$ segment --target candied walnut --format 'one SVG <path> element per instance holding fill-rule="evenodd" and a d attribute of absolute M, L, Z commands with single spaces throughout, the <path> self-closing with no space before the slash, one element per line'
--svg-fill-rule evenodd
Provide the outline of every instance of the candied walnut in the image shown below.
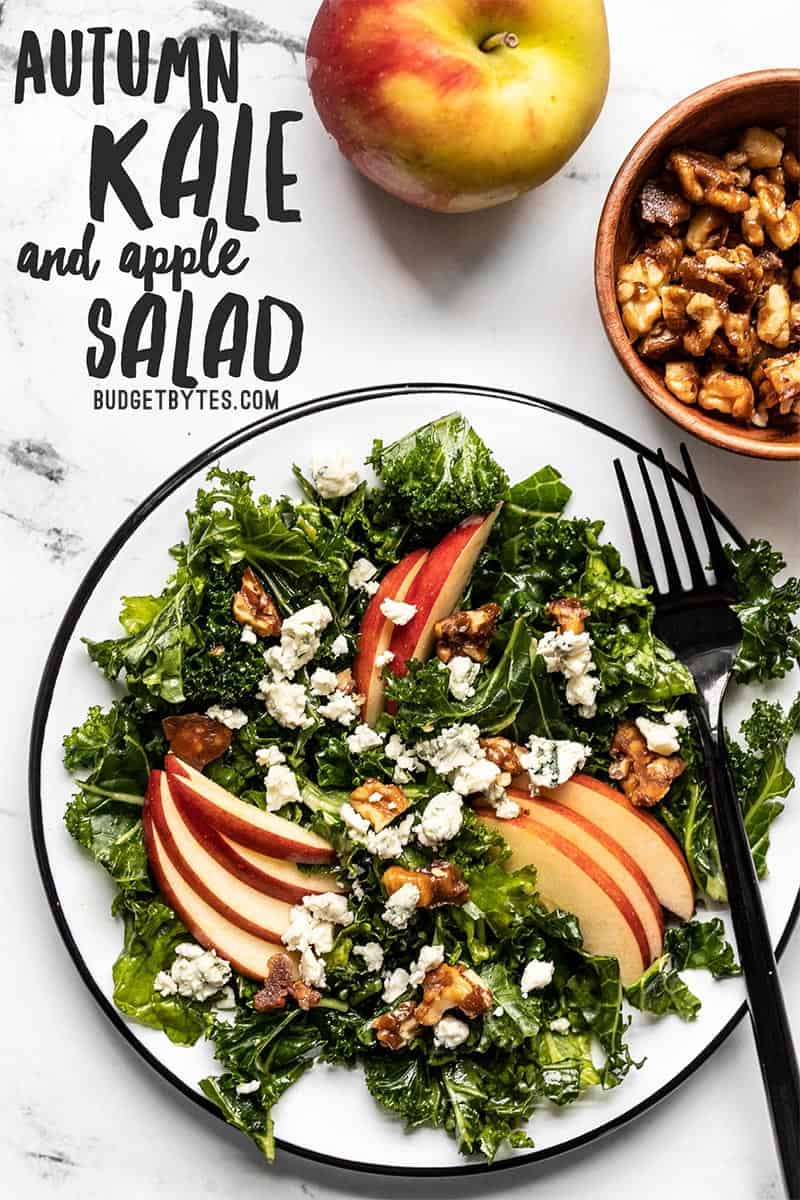
<path fill-rule="evenodd" d="M 370 778 L 350 794 L 350 804 L 359 814 L 370 822 L 375 830 L 379 831 L 389 825 L 396 817 L 404 812 L 410 807 L 410 803 L 400 787 Z"/>
<path fill-rule="evenodd" d="M 638 349 L 643 357 L 660 361 L 681 350 L 682 342 L 679 334 L 669 330 L 665 323 L 660 322 L 638 342 Z"/>
<path fill-rule="evenodd" d="M 773 132 L 758 126 L 753 126 L 744 130 L 739 140 L 739 147 L 748 165 L 755 170 L 778 167 L 781 163 L 784 146 L 783 139 Z"/>
<path fill-rule="evenodd" d="M 547 614 L 556 620 L 561 633 L 568 632 L 579 634 L 584 632 L 586 619 L 591 616 L 591 611 L 585 607 L 579 597 L 567 596 L 550 601 L 547 605 L 545 610 Z"/>
<path fill-rule="evenodd" d="M 664 321 L 668 329 L 673 332 L 682 333 L 688 328 L 689 322 L 686 316 L 686 307 L 693 293 L 689 289 L 679 285 L 668 285 L 663 287 L 660 294 Z"/>
<path fill-rule="evenodd" d="M 759 248 L 763 247 L 765 243 L 765 237 L 764 222 L 758 197 L 752 196 L 747 209 L 742 215 L 741 224 L 742 235 L 747 243 L 752 247 Z"/>
<path fill-rule="evenodd" d="M 720 158 L 706 153 L 687 149 L 673 151 L 667 161 L 667 167 L 677 176 L 680 187 L 687 199 L 698 205 L 705 204 L 721 208 L 730 213 L 742 212 L 748 207 L 748 196 L 739 187 L 735 175 Z"/>
<path fill-rule="evenodd" d="M 247 567 L 243 572 L 240 590 L 233 595 L 232 606 L 233 617 L 241 625 L 251 627 L 255 633 L 265 637 L 276 636 L 280 631 L 282 622 L 275 603 L 251 568 Z"/>
<path fill-rule="evenodd" d="M 741 188 L 745 188 L 749 186 L 752 176 L 752 172 L 747 160 L 746 154 L 740 150 L 726 152 L 723 156 L 723 160 L 726 167 L 732 172 L 737 183 Z"/>
<path fill-rule="evenodd" d="M 672 782 L 684 772 L 686 764 L 678 754 L 667 756 L 658 755 L 648 749 L 645 739 L 633 721 L 623 721 L 617 728 L 610 750 L 612 763 L 609 772 L 611 778 L 621 783 L 623 790 L 634 805 L 644 807 L 653 806 L 666 796 Z"/>
<path fill-rule="evenodd" d="M 171 753 L 199 770 L 203 770 L 205 766 L 219 758 L 227 751 L 232 741 L 233 731 L 220 722 L 203 714 L 194 714 L 167 717 L 162 720 L 162 728 L 169 745 Z"/>
<path fill-rule="evenodd" d="M 398 1051 L 406 1048 L 420 1032 L 421 1026 L 415 1015 L 415 1002 L 411 1000 L 403 1003 L 395 1009 L 376 1018 L 372 1024 L 376 1034 L 377 1041 L 386 1048 L 393 1051 Z"/>
<path fill-rule="evenodd" d="M 733 291 L 750 301 L 757 295 L 763 276 L 763 267 L 755 257 L 750 247 L 740 243 L 737 247 L 702 250 L 698 251 L 695 259 L 691 260 L 702 274 L 697 277 L 705 280 L 716 288 L 727 287 L 729 296 Z M 696 290 L 711 291 L 709 287 L 699 286 Z"/>
<path fill-rule="evenodd" d="M 754 410 L 754 392 L 750 380 L 743 376 L 720 369 L 710 371 L 704 378 L 698 394 L 698 404 L 704 409 L 717 411 L 740 420 L 749 420 Z"/>
<path fill-rule="evenodd" d="M 487 759 L 492 762 L 503 772 L 513 777 L 522 773 L 523 769 L 520 758 L 527 753 L 526 748 L 506 738 L 497 736 L 481 738 L 479 742 L 485 753 Z"/>
<path fill-rule="evenodd" d="M 775 283 L 788 285 L 789 279 L 788 272 L 780 255 L 772 250 L 764 250 L 757 256 L 757 260 L 763 270 L 761 288 L 762 292 Z"/>
<path fill-rule="evenodd" d="M 665 371 L 665 383 L 670 392 L 685 404 L 690 405 L 696 402 L 700 384 L 700 374 L 695 364 L 690 362 L 674 362 L 666 364 Z"/>
<path fill-rule="evenodd" d="M 722 209 L 704 206 L 695 211 L 690 220 L 686 236 L 686 245 L 688 249 L 695 251 L 705 248 L 715 248 L 723 245 L 729 230 L 728 216 Z"/>
<path fill-rule="evenodd" d="M 669 279 L 676 269 L 682 253 L 683 246 L 681 240 L 666 234 L 655 243 L 648 243 L 634 259 L 620 266 L 617 275 L 618 290 L 625 289 L 625 285 L 638 285 L 650 291 L 658 291 Z M 631 291 L 628 299 L 632 298 L 636 291 Z"/>
<path fill-rule="evenodd" d="M 783 157 L 782 162 L 785 178 L 794 183 L 800 182 L 800 160 L 794 152 L 786 151 Z"/>
<path fill-rule="evenodd" d="M 494 603 L 488 603 L 475 610 L 458 611 L 434 624 L 437 657 L 446 664 L 455 656 L 465 656 L 476 662 L 483 663 L 488 655 L 490 641 L 494 634 L 501 607 Z"/>
<path fill-rule="evenodd" d="M 746 363 L 750 362 L 759 349 L 759 341 L 753 328 L 749 314 L 728 311 L 724 314 L 723 329 L 725 337 L 734 357 L 741 363 Z"/>
<path fill-rule="evenodd" d="M 760 364 L 763 375 L 763 384 L 759 390 L 768 407 L 778 407 L 781 414 L 784 415 L 800 407 L 800 351 L 793 351 L 781 357 L 766 359 Z"/>
<path fill-rule="evenodd" d="M 691 209 L 685 198 L 676 190 L 671 182 L 651 178 L 644 184 L 638 199 L 638 210 L 640 218 L 644 223 L 666 226 L 672 229 L 689 219 Z"/>
<path fill-rule="evenodd" d="M 345 668 L 337 674 L 337 690 L 347 695 L 351 695 L 355 690 L 356 685 L 351 668 Z"/>
<path fill-rule="evenodd" d="M 621 305 L 621 315 L 626 328 L 630 336 L 635 339 L 649 332 L 662 316 L 661 300 L 655 291 L 643 284 L 625 282 L 618 284 L 617 297 Z"/>
<path fill-rule="evenodd" d="M 686 314 L 694 326 L 683 335 L 683 345 L 686 352 L 695 357 L 702 356 L 707 350 L 716 332 L 723 325 L 724 313 L 715 297 L 699 292 L 692 296 L 686 307 Z"/>
<path fill-rule="evenodd" d="M 423 997 L 415 1010 L 415 1017 L 422 1026 L 433 1027 L 449 1009 L 456 1008 L 470 1020 L 489 1012 L 494 1003 L 492 993 L 475 972 L 464 964 L 452 965 L 444 963 L 426 974 L 423 986 Z"/>
<path fill-rule="evenodd" d="M 308 1011 L 321 1001 L 320 993 L 303 982 L 297 975 L 297 969 L 294 962 L 287 954 L 277 953 L 270 958 L 263 986 L 253 997 L 253 1007 L 259 1012 L 269 1012 L 284 1008 L 288 997 L 292 997 L 303 1011 Z"/>
<path fill-rule="evenodd" d="M 790 341 L 800 341 L 800 300 L 792 302 L 790 306 Z"/>
<path fill-rule="evenodd" d="M 209 656 L 216 658 L 220 658 L 224 656 L 225 652 L 225 646 L 218 644 L 211 647 L 208 651 Z"/>
<path fill-rule="evenodd" d="M 458 867 L 444 860 L 435 860 L 427 867 L 411 870 L 397 866 L 392 866 L 385 871 L 382 877 L 382 883 L 388 895 L 392 895 L 407 883 L 415 884 L 420 894 L 418 908 L 433 908 L 448 905 L 462 906 L 469 897 L 469 889 Z"/>
<path fill-rule="evenodd" d="M 785 201 L 785 190 L 779 184 L 772 182 L 763 175 L 758 175 L 753 181 L 752 187 L 758 201 L 760 210 L 760 218 L 772 242 L 780 250 L 788 250 L 800 240 L 800 205 L 796 202 L 791 208 L 787 208 Z"/>
<path fill-rule="evenodd" d="M 762 341 L 782 350 L 788 346 L 790 339 L 790 297 L 787 289 L 779 284 L 772 284 L 760 302 L 757 319 L 757 335 Z"/>

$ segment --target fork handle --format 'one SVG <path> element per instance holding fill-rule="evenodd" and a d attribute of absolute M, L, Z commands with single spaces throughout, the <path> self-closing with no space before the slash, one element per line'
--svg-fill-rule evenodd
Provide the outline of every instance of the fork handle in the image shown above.
<path fill-rule="evenodd" d="M 732 920 L 747 992 L 749 1010 L 765 1089 L 787 1194 L 792 1200 L 800 1200 L 800 1074 L 757 877 L 739 803 L 729 765 L 721 717 L 715 730 L 703 703 L 695 708 L 706 764 L 722 869 L 725 877 Z"/>

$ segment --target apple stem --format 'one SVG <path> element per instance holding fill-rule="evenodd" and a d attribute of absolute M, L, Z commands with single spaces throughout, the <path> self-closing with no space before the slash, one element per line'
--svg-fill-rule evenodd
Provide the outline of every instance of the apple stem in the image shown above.
<path fill-rule="evenodd" d="M 511 32 L 503 32 L 490 35 L 480 44 L 480 49 L 485 52 L 491 51 L 501 46 L 511 49 L 517 48 L 519 44 L 519 39 L 517 35 Z"/>

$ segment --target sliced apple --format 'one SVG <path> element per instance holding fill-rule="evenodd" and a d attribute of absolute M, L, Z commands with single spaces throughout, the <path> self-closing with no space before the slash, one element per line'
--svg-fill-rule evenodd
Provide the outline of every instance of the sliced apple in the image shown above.
<path fill-rule="evenodd" d="M 260 938 L 234 924 L 201 897 L 181 875 L 168 856 L 153 821 L 150 799 L 155 789 L 160 790 L 162 772 L 153 772 L 144 807 L 143 818 L 144 837 L 149 861 L 158 886 L 165 899 L 181 919 L 194 939 L 206 949 L 213 949 L 243 975 L 256 980 L 264 980 L 269 960 L 274 954 L 285 951 L 280 944 Z"/>
<path fill-rule="evenodd" d="M 579 921 L 586 949 L 591 953 L 616 957 L 619 963 L 622 982 L 626 986 L 637 980 L 649 963 L 649 947 L 644 928 L 630 901 L 607 872 L 583 850 L 557 832 L 523 812 L 517 818 L 501 820 L 490 810 L 477 810 L 479 817 L 503 836 L 511 848 L 510 867 L 515 868 L 527 865 L 535 866 L 542 901 L 550 908 L 559 908 L 574 914 Z"/>
<path fill-rule="evenodd" d="M 489 515 L 471 515 L 448 533 L 431 551 L 408 592 L 406 602 L 416 606 L 417 612 L 408 625 L 395 627 L 389 647 L 394 656 L 390 667 L 396 675 L 406 674 L 408 659 L 428 659 L 433 646 L 435 624 L 457 608 L 479 556 L 486 543 L 501 508 L 499 504 Z"/>
<path fill-rule="evenodd" d="M 362 713 L 362 720 L 372 725 L 382 713 L 384 705 L 384 687 L 382 667 L 377 660 L 389 647 L 395 627 L 381 612 L 381 604 L 387 599 L 403 601 L 428 556 L 428 550 L 418 549 L 408 554 L 384 576 L 377 591 L 371 599 L 364 613 L 360 629 L 357 652 L 352 667 L 357 693 L 365 697 Z"/>
<path fill-rule="evenodd" d="M 336 852 L 329 842 L 310 831 L 273 813 L 268 813 L 244 802 L 182 760 L 168 754 L 165 760 L 165 768 L 178 799 L 207 824 L 238 843 L 273 857 L 301 863 L 318 864 L 335 862 Z"/>
<path fill-rule="evenodd" d="M 681 848 L 667 829 L 651 814 L 634 806 L 623 793 L 609 785 L 590 776 L 578 774 L 548 793 L 561 804 L 600 826 L 623 847 L 636 862 L 647 877 L 660 903 L 669 911 L 684 920 L 690 920 L 695 910 L 695 890 L 693 880 Z"/>
<path fill-rule="evenodd" d="M 197 840 L 220 865 L 252 888 L 291 904 L 298 903 L 305 895 L 346 891 L 344 887 L 331 874 L 301 871 L 293 862 L 269 856 L 239 844 L 206 823 L 178 796 L 176 788 L 171 795 L 183 819 Z"/>
<path fill-rule="evenodd" d="M 532 798 L 530 794 L 511 789 L 508 794 L 521 805 L 531 817 L 557 832 L 587 854 L 611 877 L 631 903 L 645 931 L 651 962 L 662 954 L 664 924 L 661 906 L 649 881 L 634 859 L 605 831 L 582 815 L 559 804 L 556 800 L 539 797 Z"/>
<path fill-rule="evenodd" d="M 172 863 L 194 892 L 234 924 L 266 940 L 279 942 L 290 921 L 290 904 L 254 888 L 226 869 L 205 849 L 181 814 L 172 796 L 169 777 L 163 774 L 158 791 L 154 788 L 150 798 L 150 809 L 154 825 L 160 841 Z"/>

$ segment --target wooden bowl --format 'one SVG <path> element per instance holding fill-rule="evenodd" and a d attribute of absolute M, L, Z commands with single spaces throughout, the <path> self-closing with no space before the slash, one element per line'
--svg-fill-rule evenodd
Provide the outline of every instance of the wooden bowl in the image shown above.
<path fill-rule="evenodd" d="M 679 426 L 706 442 L 742 454 L 769 459 L 800 459 L 800 416 L 793 414 L 788 423 L 759 429 L 681 402 L 667 389 L 662 376 L 641 357 L 631 343 L 623 323 L 614 290 L 618 267 L 630 258 L 640 235 L 634 213 L 634 203 L 645 181 L 659 172 L 670 150 L 679 144 L 703 149 L 746 125 L 787 126 L 787 144 L 796 149 L 800 141 L 800 69 L 775 69 L 734 76 L 700 90 L 671 108 L 641 137 L 623 163 L 609 191 L 600 220 L 595 251 L 595 284 L 601 317 L 611 345 L 627 373 L 649 400 Z"/>

